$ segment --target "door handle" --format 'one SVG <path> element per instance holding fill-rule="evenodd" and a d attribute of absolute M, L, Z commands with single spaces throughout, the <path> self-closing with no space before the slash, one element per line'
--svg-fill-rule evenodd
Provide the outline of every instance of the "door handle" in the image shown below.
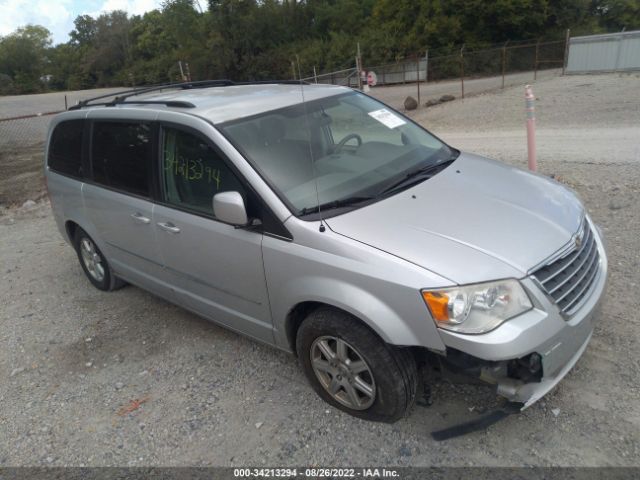
<path fill-rule="evenodd" d="M 144 224 L 149 224 L 151 220 L 147 217 L 143 216 L 141 213 L 137 212 L 132 214 L 131 213 L 131 217 L 137 222 Z"/>
<path fill-rule="evenodd" d="M 162 222 L 158 222 L 157 225 L 164 230 L 170 233 L 176 234 L 180 232 L 180 228 L 174 225 L 173 223 L 169 222 L 164 223 Z"/>

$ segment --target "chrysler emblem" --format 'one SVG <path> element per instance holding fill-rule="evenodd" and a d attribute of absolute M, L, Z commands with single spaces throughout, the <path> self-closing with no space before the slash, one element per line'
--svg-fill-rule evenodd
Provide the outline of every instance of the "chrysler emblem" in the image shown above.
<path fill-rule="evenodd" d="M 575 238 L 575 246 L 578 250 L 581 246 L 583 241 L 584 234 L 584 231 L 581 231 Z"/>

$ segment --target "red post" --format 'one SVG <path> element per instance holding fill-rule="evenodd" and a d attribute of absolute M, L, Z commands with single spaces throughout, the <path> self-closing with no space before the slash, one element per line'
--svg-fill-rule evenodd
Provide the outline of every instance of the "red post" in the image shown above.
<path fill-rule="evenodd" d="M 526 115 L 527 119 L 526 123 L 527 129 L 527 139 L 528 161 L 528 168 L 532 171 L 537 171 L 536 147 L 535 142 L 535 97 L 530 85 L 525 85 L 525 93 Z"/>

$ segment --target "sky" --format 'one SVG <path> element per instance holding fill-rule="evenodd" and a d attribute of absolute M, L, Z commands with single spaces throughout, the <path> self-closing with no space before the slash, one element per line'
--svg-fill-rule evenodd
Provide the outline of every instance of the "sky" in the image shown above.
<path fill-rule="evenodd" d="M 123 10 L 131 14 L 140 14 L 159 7 L 162 0 L 90 0 L 86 1 L 76 0 L 0 0 L 0 36 L 6 35 L 29 23 L 42 25 L 51 31 L 54 44 L 66 42 L 69 38 L 68 34 L 73 28 L 73 21 L 79 15 L 88 14 L 95 17 L 101 13 L 116 10 Z"/>

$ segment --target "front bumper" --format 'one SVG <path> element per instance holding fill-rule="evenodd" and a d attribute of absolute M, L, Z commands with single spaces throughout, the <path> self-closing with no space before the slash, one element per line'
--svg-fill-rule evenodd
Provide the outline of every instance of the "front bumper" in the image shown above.
<path fill-rule="evenodd" d="M 596 240 L 600 255 L 600 267 L 596 278 L 582 307 L 569 318 L 563 317 L 554 302 L 537 285 L 533 279 L 527 277 L 521 282 L 529 294 L 535 308 L 505 323 L 493 331 L 480 335 L 464 335 L 444 330 L 440 331 L 444 344 L 487 363 L 481 369 L 480 378 L 497 386 L 497 393 L 514 402 L 523 403 L 523 409 L 529 407 L 555 387 L 577 362 L 585 350 L 592 335 L 595 321 L 598 317 L 600 302 L 605 292 L 608 264 L 601 234 L 598 229 L 594 228 L 597 233 Z M 542 367 L 542 376 L 539 381 L 527 382 L 508 376 L 506 366 L 509 361 L 525 357 L 533 353 L 540 355 Z"/>

